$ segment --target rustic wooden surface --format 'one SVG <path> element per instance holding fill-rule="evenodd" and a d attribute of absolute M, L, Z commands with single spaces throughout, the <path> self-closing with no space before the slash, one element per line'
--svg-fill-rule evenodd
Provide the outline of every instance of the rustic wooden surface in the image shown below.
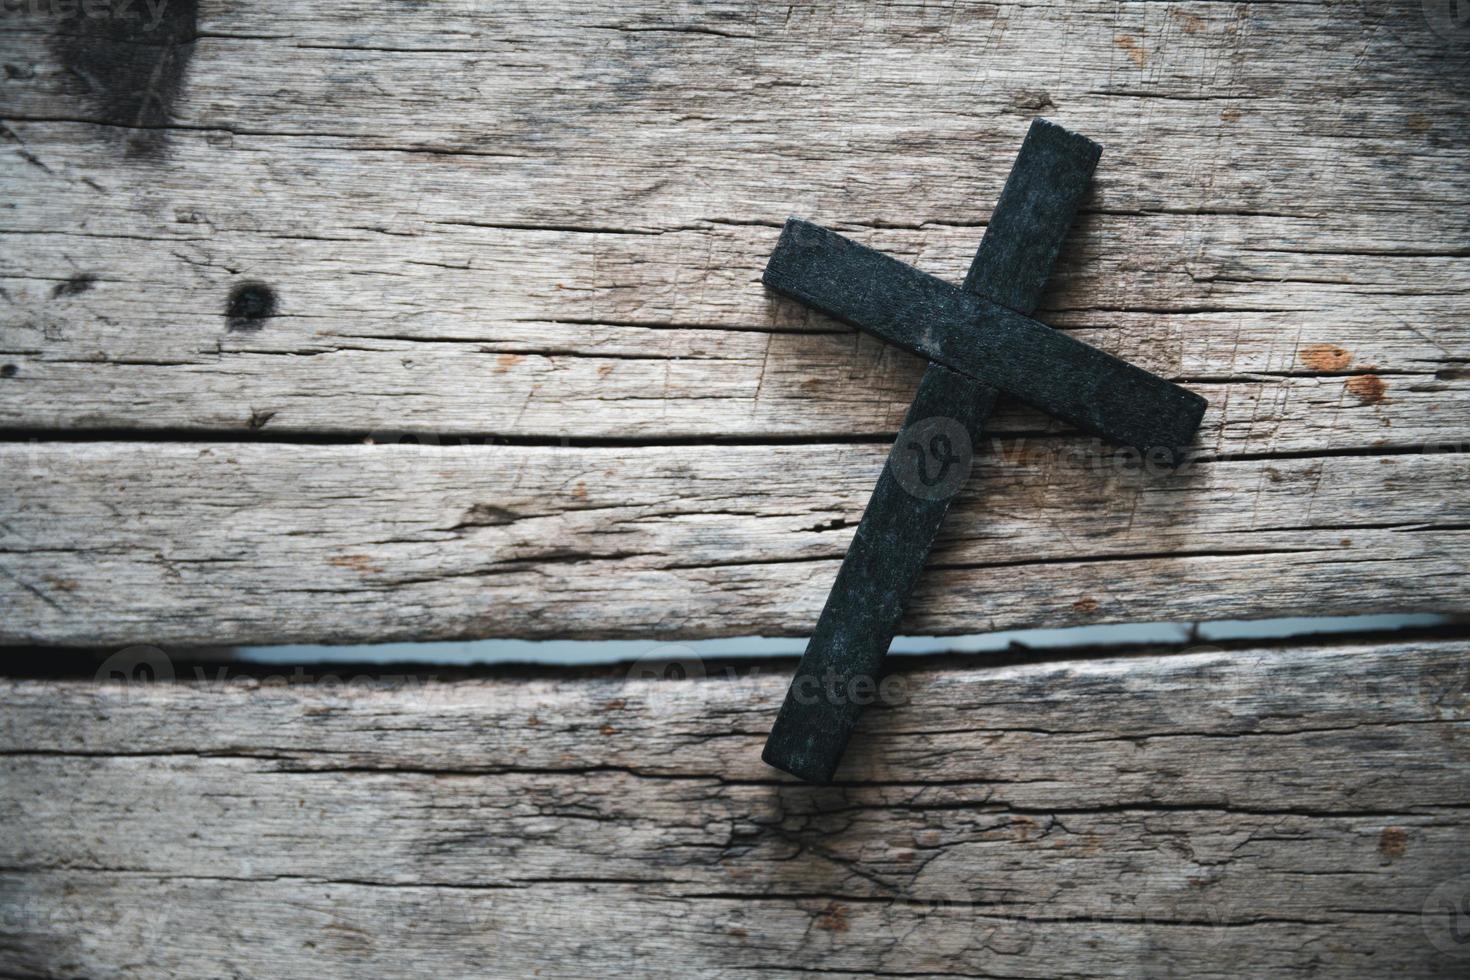
<path fill-rule="evenodd" d="M 168 0 L 155 31 L 57 19 L 37 0 L 0 18 L 0 645 L 103 645 L 513 637 L 807 634 L 922 371 L 921 363 L 763 291 L 758 276 L 785 217 L 795 213 L 958 282 L 1032 115 L 1043 114 L 1106 145 L 1095 183 L 1037 316 L 1210 399 L 1195 458 L 1176 474 L 1151 473 L 1015 404 L 1002 408 L 917 593 L 908 631 L 942 633 L 1087 622 L 1401 610 L 1464 612 L 1470 472 L 1470 49 L 1415 2 L 922 4 L 197 2 Z M 868 713 L 836 787 L 793 785 L 758 762 L 790 665 L 710 664 L 706 680 L 661 683 L 615 673 L 481 673 L 358 685 L 294 684 L 178 666 L 182 683 L 123 686 L 67 677 L 0 679 L 0 976 L 839 975 L 1464 975 L 1470 872 L 1467 642 L 1431 639 L 1036 662 L 931 662 L 899 673 L 901 702 Z M 232 322 L 229 295 L 247 282 L 273 291 L 272 316 Z"/>
<path fill-rule="evenodd" d="M 1010 976 L 1191 975 L 1463 976 L 1470 954 L 1442 900 L 1470 896 L 1470 646 L 1462 638 L 1029 662 L 949 661 L 912 666 L 889 677 L 892 705 L 868 711 L 834 787 L 799 785 L 759 763 L 760 746 L 789 678 L 790 663 L 704 665 L 703 679 L 677 681 L 621 673 L 429 677 L 414 668 L 371 668 L 373 677 L 241 676 L 236 668 L 176 666 L 172 685 L 12 678 L 0 683 L 0 882 L 0 973 L 27 976 L 491 976 L 892 974 Z"/>
<path fill-rule="evenodd" d="M 941 276 L 960 278 L 1031 116 L 1042 113 L 1105 144 L 1096 182 L 1039 317 L 1197 391 L 1211 400 L 1193 471 L 1174 477 L 1131 477 L 1037 414 L 1012 406 L 998 412 L 978 484 L 954 511 L 907 628 L 937 632 L 1088 621 L 1329 611 L 1464 609 L 1465 450 L 1470 399 L 1470 71 L 1462 39 L 1430 31 L 1417 3 L 918 5 L 593 4 L 169 3 L 150 52 L 126 71 L 97 68 L 90 43 L 29 4 L 1 18 L 0 430 L 0 642 L 93 643 L 516 635 L 807 633 L 922 368 L 920 362 L 764 292 L 758 274 L 788 213 L 816 220 Z M 230 289 L 248 280 L 274 290 L 276 314 L 233 330 L 225 314 Z M 422 452 L 389 446 L 407 431 L 444 448 Z"/>
<path fill-rule="evenodd" d="M 490 448 L 88 443 L 0 447 L 0 493 L 9 540 L 24 542 L 22 552 L 0 555 L 8 606 L 0 637 L 62 639 L 76 644 L 146 642 L 424 639 L 469 634 L 568 636 L 806 633 L 820 607 L 887 451 L 882 444 L 661 448 Z M 918 590 L 909 630 L 936 633 L 1113 620 L 1204 619 L 1300 612 L 1464 608 L 1470 455 L 1456 453 L 1219 461 L 1164 478 L 1071 463 L 1040 443 L 1018 448 L 1043 455 L 1033 462 L 985 456 L 955 506 Z"/>

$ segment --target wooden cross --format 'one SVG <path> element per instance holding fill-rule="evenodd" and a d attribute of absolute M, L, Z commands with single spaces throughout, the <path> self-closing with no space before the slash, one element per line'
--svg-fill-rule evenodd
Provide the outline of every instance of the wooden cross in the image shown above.
<path fill-rule="evenodd" d="M 1205 399 L 1050 328 L 1031 317 L 1101 152 L 1100 145 L 1039 118 L 1034 119 L 961 289 L 818 226 L 790 218 L 762 278 L 767 286 L 927 358 L 930 362 L 815 628 L 762 755 L 767 763 L 811 782 L 830 782 L 864 704 L 871 700 L 877 674 L 952 497 L 967 475 L 970 456 L 999 393 L 1006 392 L 1079 428 L 1136 448 L 1153 460 L 1176 465 L 1200 424 Z"/>

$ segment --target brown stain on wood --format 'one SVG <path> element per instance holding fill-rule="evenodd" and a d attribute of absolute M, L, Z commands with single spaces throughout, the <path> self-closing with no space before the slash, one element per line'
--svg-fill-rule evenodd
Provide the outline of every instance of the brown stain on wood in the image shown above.
<path fill-rule="evenodd" d="M 503 373 L 509 370 L 524 359 L 524 355 L 505 353 L 498 355 L 497 360 L 496 373 Z"/>
<path fill-rule="evenodd" d="M 832 901 L 815 922 L 816 928 L 831 932 L 848 932 L 850 927 L 847 918 L 849 910 L 847 906 Z"/>
<path fill-rule="evenodd" d="M 1083 597 L 1073 603 L 1072 607 L 1076 612 L 1084 614 L 1093 614 L 1098 611 L 1100 604 L 1096 599 L 1089 597 Z"/>
<path fill-rule="evenodd" d="M 1240 109 L 1233 107 L 1228 107 L 1221 110 L 1220 115 L 1220 119 L 1225 122 L 1234 122 L 1239 120 L 1242 114 Z"/>
<path fill-rule="evenodd" d="M 1016 841 L 1021 842 L 1029 841 L 1036 828 L 1036 823 L 1031 817 L 1016 815 L 1012 820 L 1012 827 Z"/>
<path fill-rule="evenodd" d="M 1348 379 L 1345 384 L 1347 391 L 1356 397 L 1361 404 L 1371 405 L 1384 401 L 1387 386 L 1380 378 L 1374 375 L 1362 375 Z"/>
<path fill-rule="evenodd" d="M 1406 124 L 1407 128 L 1413 133 L 1420 134 L 1427 132 L 1431 127 L 1430 119 L 1423 113 L 1417 112 L 1409 115 Z"/>
<path fill-rule="evenodd" d="M 1380 853 L 1391 860 L 1400 857 L 1405 853 L 1407 838 L 1406 832 L 1402 828 L 1392 827 L 1386 827 L 1381 831 L 1378 848 Z"/>
<path fill-rule="evenodd" d="M 371 556 L 362 554 L 353 554 L 333 557 L 328 559 L 328 564 L 338 567 L 348 568 L 363 574 L 381 573 L 385 570 L 379 565 L 374 564 Z"/>
<path fill-rule="evenodd" d="M 1115 46 L 1124 51 L 1138 68 L 1146 67 L 1146 52 L 1135 38 L 1128 35 L 1115 35 L 1114 42 Z"/>
<path fill-rule="evenodd" d="M 1351 352 L 1340 346 L 1332 344 L 1312 344 L 1302 349 L 1299 354 L 1299 359 L 1304 365 L 1313 370 L 1328 372 L 1345 370 L 1351 362 L 1352 358 Z"/>
<path fill-rule="evenodd" d="M 1205 25 L 1204 19 L 1194 14 L 1175 9 L 1171 11 L 1171 15 L 1179 24 L 1184 33 L 1191 34 L 1197 33 L 1204 29 Z"/>
<path fill-rule="evenodd" d="M 616 734 L 618 730 L 613 726 L 609 724 L 603 724 L 599 729 L 600 734 L 604 736 L 610 736 Z"/>

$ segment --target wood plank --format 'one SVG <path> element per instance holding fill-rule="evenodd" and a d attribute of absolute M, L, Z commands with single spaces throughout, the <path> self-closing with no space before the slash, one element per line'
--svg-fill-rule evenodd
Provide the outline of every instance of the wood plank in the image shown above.
<path fill-rule="evenodd" d="M 768 293 L 757 284 L 777 228 L 715 226 L 656 235 L 457 229 L 443 235 L 372 235 L 373 241 L 319 241 L 225 232 L 191 240 L 149 242 L 92 233 L 36 232 L 0 254 L 7 296 L 0 352 L 18 371 L 0 386 L 0 423 L 13 428 L 200 428 L 294 432 L 403 430 L 520 436 L 659 437 L 865 434 L 891 437 L 918 382 L 923 362 Z M 1200 442 L 1214 452 L 1306 451 L 1463 437 L 1470 353 L 1461 257 L 1373 257 L 1245 251 L 1282 237 L 1280 224 L 1263 218 L 1226 232 L 1217 219 L 1082 216 L 1080 234 L 1038 316 L 1095 346 L 1199 391 L 1211 401 Z M 957 281 L 976 245 L 977 227 L 853 233 L 866 243 Z M 257 332 L 229 332 L 224 314 L 231 285 L 246 278 L 272 284 L 281 310 Z M 993 420 L 1000 431 L 1034 431 L 1051 423 L 1041 414 L 1010 407 Z M 95 275 L 85 291 L 67 292 L 66 282 Z"/>
<path fill-rule="evenodd" d="M 0 386 L 0 422 L 11 427 L 215 428 L 239 431 L 414 431 L 615 437 L 893 434 L 918 381 L 923 362 L 769 294 L 757 284 L 776 229 L 742 228 L 648 236 L 526 232 L 507 242 L 502 232 L 481 229 L 455 244 L 443 240 L 405 264 L 401 237 L 383 236 L 375 244 L 264 239 L 157 244 L 52 233 L 29 235 L 9 253 L 3 353 L 18 370 Z M 1319 262 L 1314 275 L 1340 277 L 1341 283 L 1274 284 L 1262 278 L 1289 273 L 1265 260 L 1223 291 L 1194 284 L 1172 245 L 1161 255 L 1157 243 L 1172 233 L 1150 221 L 1079 249 L 1074 266 L 1085 281 L 1052 301 L 1069 307 L 1037 314 L 1089 343 L 1197 389 L 1211 401 L 1201 444 L 1217 452 L 1305 451 L 1464 437 L 1463 408 L 1470 386 L 1460 367 L 1470 350 L 1464 292 L 1448 292 L 1463 261 L 1442 257 L 1374 261 L 1371 276 L 1352 271 L 1361 257 Z M 946 231 L 943 254 L 932 256 L 934 233 L 869 232 L 867 242 L 933 271 L 962 270 L 975 246 L 976 228 Z M 224 315 L 230 285 L 245 276 L 275 284 L 281 312 L 256 333 L 229 332 Z M 1172 267 L 1168 285 L 1150 289 L 1117 268 L 1148 250 Z M 1052 424 L 1040 414 L 1012 407 L 995 416 L 998 431 L 1033 431 Z M 87 250 L 130 257 L 127 273 L 109 272 Z M 99 277 L 83 292 L 65 292 L 65 283 L 82 272 Z M 1397 277 L 1417 292 L 1383 297 Z M 477 282 L 506 283 L 486 294 Z"/>
<path fill-rule="evenodd" d="M 12 428 L 217 429 L 231 431 L 484 434 L 524 437 L 623 438 L 893 436 L 922 373 L 922 361 L 831 323 L 820 333 L 769 333 L 756 329 L 638 325 L 638 313 L 585 313 L 541 299 L 556 283 L 526 284 L 524 321 L 479 323 L 465 273 L 370 275 L 365 295 L 340 293 L 343 268 L 273 242 L 272 266 L 317 269 L 307 290 L 337 293 L 320 304 L 258 266 L 254 277 L 277 283 L 282 313 L 255 334 L 226 332 L 223 313 L 233 276 L 220 269 L 195 297 L 158 309 L 170 287 L 147 273 L 135 281 L 99 282 L 82 295 L 55 297 L 56 276 L 6 286 L 28 314 L 7 321 L 5 357 L 18 371 L 0 385 L 0 423 Z M 1469 350 L 1463 296 L 1386 303 L 1352 288 L 1313 287 L 1300 308 L 1269 312 L 1079 313 L 1044 318 L 1059 325 L 1076 316 L 1100 325 L 1074 331 L 1080 339 L 1195 389 L 1210 401 L 1199 439 L 1206 453 L 1314 452 L 1464 439 L 1470 379 L 1459 366 Z M 713 275 L 707 290 L 747 304 L 773 303 L 754 282 L 776 235 L 745 232 L 742 256 L 750 282 L 729 286 Z M 669 266 L 646 254 L 647 275 L 669 277 L 652 288 L 685 296 L 674 280 L 698 280 L 698 268 L 681 269 L 698 237 L 668 243 Z M 1058 426 L 1041 414 L 1012 405 L 996 413 L 995 432 L 1035 432 Z M 79 329 L 90 307 L 114 322 Z M 436 309 L 391 311 L 395 296 Z M 975 230 L 965 229 L 954 245 L 973 250 Z M 33 257 L 48 246 L 31 235 L 25 254 Z M 553 232 L 540 255 L 562 250 Z M 1453 274 L 1444 263 L 1424 278 Z M 960 269 L 966 258 L 957 246 L 951 258 Z M 132 246 L 109 239 L 110 250 Z"/>
<path fill-rule="evenodd" d="M 468 637 L 808 635 L 883 462 L 885 446 L 864 444 L 620 447 L 68 443 L 0 445 L 0 589 L 5 605 L 0 641 L 97 645 L 132 643 L 339 642 Z M 1392 609 L 1449 612 L 1464 609 L 1468 453 L 1445 453 L 1199 462 L 1167 475 L 1121 465 L 1115 449 L 1066 440 L 1001 440 L 979 459 L 972 482 L 958 495 L 904 626 L 919 634 L 1173 617 L 1182 620 Z"/>
<path fill-rule="evenodd" d="M 330 684 L 317 667 L 295 682 L 229 667 L 176 665 L 179 684 L 12 678 L 0 682 L 0 818 L 24 832 L 1 837 L 0 968 L 23 974 L 345 975 L 367 961 L 380 976 L 461 973 L 583 975 L 636 967 L 642 976 L 723 975 L 737 971 L 1071 976 L 1149 972 L 1220 976 L 1310 969 L 1331 974 L 1456 976 L 1465 963 L 1434 896 L 1470 882 L 1470 675 L 1464 638 L 1378 644 L 1197 650 L 1160 657 L 914 665 L 893 675 L 895 703 L 868 713 L 834 787 L 795 784 L 759 763 L 760 744 L 788 680 L 789 665 L 710 663 L 699 681 L 649 680 L 635 669 L 568 675 L 371 676 Z"/>
<path fill-rule="evenodd" d="M 1465 272 L 1469 206 L 1465 80 L 1441 59 L 1328 3 L 1279 4 L 1246 13 L 1232 6 L 1087 3 L 945 11 L 887 3 L 858 16 L 826 3 L 783 11 L 724 5 L 382 10 L 365 4 L 324 11 L 232 4 L 206 9 L 161 157 L 122 157 L 128 130 L 101 119 L 41 23 L 22 12 L 2 25 L 11 147 L 1 162 L 16 196 L 4 222 L 7 310 L 0 346 L 19 372 L 0 388 L 0 423 L 12 427 L 203 428 L 370 432 L 388 428 L 533 436 L 892 435 L 919 375 L 916 361 L 849 336 L 791 336 L 835 326 L 767 296 L 755 283 L 782 218 L 802 213 L 940 275 L 959 275 L 1031 113 L 1052 112 L 1109 147 L 1097 189 L 1048 307 L 1087 341 L 1175 380 L 1213 382 L 1207 446 L 1228 450 L 1343 448 L 1441 438 L 1466 401 Z M 248 277 L 273 285 L 282 311 L 256 334 L 229 333 L 222 310 L 231 284 Z M 1314 425 L 1324 394 L 1364 417 Z M 96 280 L 87 292 L 51 292 L 84 274 Z"/>
<path fill-rule="evenodd" d="M 1200 433 L 1201 475 L 1161 483 L 1069 474 L 1058 423 L 1012 404 L 992 419 L 1005 458 L 981 466 L 984 491 L 962 502 L 907 628 L 937 632 L 1124 619 L 1400 609 L 1463 610 L 1464 484 L 1449 455 L 1414 463 L 1410 455 L 1469 444 L 1470 75 L 1422 19 L 1337 4 L 998 3 L 975 6 L 703 3 L 291 4 L 170 0 L 160 38 L 194 38 L 170 56 L 178 87 L 126 86 L 78 61 L 87 51 L 27 4 L 0 20 L 4 126 L 0 146 L 0 431 L 11 466 L 0 477 L 0 642 L 91 643 L 523 636 L 801 634 L 809 630 L 879 463 L 904 414 L 923 364 L 762 290 L 758 278 L 787 214 L 808 218 L 958 283 L 1031 116 L 1045 114 L 1105 144 L 1104 162 L 1037 317 L 1070 335 L 1197 391 L 1211 402 Z M 272 288 L 276 313 L 241 330 L 225 315 L 233 288 L 251 280 Z M 391 441 L 405 431 L 452 443 L 444 450 L 381 452 L 320 442 Z M 141 444 L 196 434 L 295 441 L 301 446 Z M 28 445 L 25 438 L 80 433 L 141 443 Z M 529 519 L 480 526 L 502 506 Z M 1388 481 L 1400 464 L 1429 483 Z M 1026 550 L 1005 555 L 994 526 Z M 529 445 L 482 448 L 491 435 Z"/>
<path fill-rule="evenodd" d="M 183 88 L 173 103 L 168 161 L 193 131 L 231 148 L 235 139 L 288 137 L 368 149 L 392 147 L 406 156 L 361 191 L 392 188 L 393 214 L 428 209 L 463 216 L 468 199 L 404 200 L 401 168 L 433 153 L 443 167 L 520 172 L 532 180 L 507 195 L 469 201 L 475 213 L 529 212 L 560 219 L 580 210 L 585 222 L 688 223 L 717 202 L 731 204 L 735 218 L 762 217 L 769 201 L 819 193 L 823 200 L 880 211 L 897 206 L 896 191 L 917 200 L 904 217 L 951 222 L 977 198 L 994 201 L 1005 173 L 972 165 L 1015 144 L 996 124 L 1059 110 L 1125 153 L 1128 164 L 1105 183 L 1124 206 L 1158 202 L 1160 173 L 1177 174 L 1182 183 L 1168 188 L 1175 209 L 1209 199 L 1234 209 L 1313 215 L 1344 206 L 1334 220 L 1360 227 L 1404 206 L 1397 180 L 1446 205 L 1461 198 L 1465 177 L 1450 166 L 1466 87 L 1453 58 L 1374 23 L 1374 12 L 1314 1 L 1245 11 L 1231 4 L 1091 3 L 983 6 L 956 11 L 883 2 L 858 12 L 828 2 L 768 11 L 742 4 L 504 4 L 492 11 L 441 7 L 402 12 L 355 2 L 323 12 L 279 2 L 213 4 L 199 12 L 199 33 Z M 20 11 L 6 21 L 7 57 L 20 69 L 7 87 L 12 116 L 23 119 L 104 119 L 81 83 L 44 40 L 53 24 Z M 751 158 L 751 152 L 791 162 L 778 185 Z M 1379 233 L 1418 246 L 1423 237 L 1392 226 Z M 92 132 L 98 152 L 127 134 Z M 953 178 L 961 159 L 982 186 Z M 1384 158 L 1408 167 L 1384 181 Z M 1379 69 L 1368 79 L 1360 70 L 1365 56 Z M 669 166 L 682 161 L 708 161 L 710 168 Z M 1323 94 L 1345 99 L 1323 112 Z M 278 216 L 305 225 L 313 215 Z"/>

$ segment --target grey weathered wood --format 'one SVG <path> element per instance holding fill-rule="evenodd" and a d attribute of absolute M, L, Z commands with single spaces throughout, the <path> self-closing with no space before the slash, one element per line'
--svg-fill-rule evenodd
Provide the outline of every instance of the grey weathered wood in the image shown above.
<path fill-rule="evenodd" d="M 129 237 L 149 232 L 37 231 L 5 251 L 3 354 L 20 372 L 0 386 L 0 422 L 10 427 L 203 428 L 244 433 L 425 431 L 535 437 L 748 437 L 848 434 L 892 437 L 919 380 L 923 362 L 765 292 L 758 280 L 780 225 L 721 226 L 645 235 L 441 227 L 337 243 L 225 231 L 151 245 Z M 1343 255 L 1372 242 L 1316 241 L 1315 222 L 1264 217 L 1082 215 L 1074 254 L 1064 256 L 1053 292 L 1037 315 L 1102 349 L 1197 390 L 1209 400 L 1200 443 L 1214 452 L 1313 452 L 1462 438 L 1470 385 L 1461 367 L 1470 349 L 1459 255 Z M 921 231 L 846 229 L 867 243 L 937 274 L 960 276 L 973 253 L 977 228 L 933 226 Z M 231 285 L 246 276 L 275 284 L 282 313 L 256 332 L 228 332 L 223 315 Z M 995 431 L 1037 431 L 1053 425 L 1041 414 L 1011 405 L 993 418 Z M 56 288 L 85 271 L 99 276 L 85 292 L 53 297 Z M 1428 247 L 1457 248 L 1467 235 L 1451 229 Z M 1406 223 L 1440 220 L 1410 211 Z"/>
<path fill-rule="evenodd" d="M 758 750 L 788 677 L 768 664 L 708 665 L 705 680 L 678 682 L 623 675 L 442 677 L 374 675 L 345 684 L 240 676 L 234 668 L 177 668 L 185 683 L 156 685 L 10 679 L 0 682 L 0 820 L 19 831 L 0 835 L 0 971 L 28 975 L 351 976 L 370 964 L 374 975 L 710 975 L 828 971 L 1047 976 L 1178 974 L 1462 975 L 1445 916 L 1423 913 L 1437 887 L 1470 886 L 1470 646 L 1462 640 L 1220 651 L 1004 665 L 931 665 L 895 674 L 900 703 L 868 713 L 835 787 L 796 785 L 759 763 Z"/>
<path fill-rule="evenodd" d="M 393 450 L 215 446 L 215 461 L 250 459 L 249 474 L 187 464 L 196 447 L 53 446 L 39 474 L 7 472 L 0 508 L 3 638 L 83 642 L 630 633 L 807 632 L 845 538 L 813 527 L 856 518 L 879 453 L 828 439 L 889 440 L 900 424 L 923 364 L 764 292 L 757 280 L 784 216 L 800 213 L 940 277 L 959 278 L 1028 118 L 1044 113 L 1112 148 L 1038 317 L 1080 339 L 1198 391 L 1211 403 L 1199 437 L 1207 457 L 1249 454 L 1258 484 L 1235 483 L 1239 511 L 1202 534 L 1193 514 L 1229 509 L 1152 484 L 1116 502 L 1036 467 L 995 506 L 1042 514 L 1069 538 L 1022 539 L 1051 563 L 996 577 L 991 533 L 956 516 L 912 625 L 937 630 L 1178 615 L 1263 615 L 1284 609 L 1465 608 L 1451 527 L 1463 525 L 1463 484 L 1342 487 L 1345 532 L 1329 531 L 1302 487 L 1270 484 L 1262 473 L 1380 473 L 1349 454 L 1379 452 L 1405 466 L 1431 442 L 1465 446 L 1470 404 L 1468 73 L 1417 15 L 1380 21 L 1378 5 L 1084 3 L 976 6 L 525 3 L 321 6 L 227 1 L 199 9 L 192 52 L 167 119 L 110 117 L 29 4 L 0 18 L 0 183 L 0 396 L 5 438 L 85 430 L 141 441 L 157 433 L 388 440 L 396 432 L 615 441 L 627 450 L 581 450 L 546 470 L 532 448 L 467 454 L 452 478 L 405 470 Z M 1058 453 L 1072 448 L 1040 414 L 1011 405 L 993 417 L 992 430 Z M 245 279 L 270 285 L 279 310 L 255 329 L 229 330 L 228 295 Z M 650 497 L 647 459 L 728 481 L 715 508 L 669 477 Z M 448 532 L 474 503 L 497 506 L 507 492 L 532 523 Z M 1120 530 L 1123 502 L 1135 528 L 1157 529 L 1155 545 Z M 569 490 L 582 483 L 605 510 L 587 512 Z M 662 445 L 736 437 L 750 448 Z M 59 507 L 78 522 L 38 530 Z M 633 502 L 635 527 L 611 524 Z"/>
<path fill-rule="evenodd" d="M 122 159 L 117 128 L 89 124 L 85 93 L 44 44 L 46 25 L 7 17 L 0 50 L 21 76 L 7 81 L 8 290 L 15 306 L 2 337 L 28 383 L 0 387 L 0 419 L 13 426 L 206 427 L 245 431 L 253 421 L 284 431 L 384 429 L 633 436 L 858 432 L 891 435 L 921 366 L 872 342 L 766 333 L 766 328 L 812 329 L 804 310 L 773 303 L 753 284 L 783 216 L 804 213 L 940 275 L 962 271 L 982 222 L 1027 118 L 1042 109 L 1117 147 L 1045 315 L 1107 350 L 1177 380 L 1230 379 L 1231 392 L 1202 390 L 1255 449 L 1320 449 L 1321 431 L 1280 439 L 1327 394 L 1288 376 L 1370 371 L 1388 385 L 1389 399 L 1367 413 L 1394 433 L 1339 430 L 1333 446 L 1423 439 L 1429 401 L 1447 411 L 1466 402 L 1463 274 L 1470 182 L 1464 171 L 1464 76 L 1333 5 L 1305 3 L 1250 12 L 1208 3 L 1190 12 L 1143 3 L 937 11 L 885 5 L 858 18 L 826 5 L 794 11 L 571 5 L 564 8 L 299 10 L 287 4 L 207 7 L 163 160 Z M 255 335 L 227 334 L 222 313 L 230 284 L 247 276 L 276 285 L 283 313 Z M 53 301 L 52 287 L 83 272 L 98 277 L 91 291 Z M 1380 67 L 1372 87 L 1360 81 L 1364 57 Z"/>
<path fill-rule="evenodd" d="M 762 292 L 758 277 L 782 216 L 799 212 L 939 276 L 959 277 L 1027 118 L 1046 113 L 1113 146 L 1041 319 L 1207 396 L 1203 463 L 1166 480 L 1080 467 L 1038 414 L 1002 410 L 980 497 L 961 497 L 909 626 L 934 632 L 1131 618 L 1465 607 L 1466 455 L 1423 451 L 1466 442 L 1470 188 L 1464 59 L 1429 35 L 1416 8 L 1380 24 L 1378 3 L 913 5 L 224 3 L 206 3 L 170 118 L 118 125 L 26 9 L 0 17 L 0 367 L 0 609 L 0 640 L 80 643 L 806 632 L 923 366 Z M 687 685 L 498 677 L 399 690 L 96 687 L 76 681 L 4 681 L 0 972 L 24 975 L 645 975 L 905 972 L 1456 975 L 1424 933 L 1428 889 L 1465 873 L 1464 643 L 1279 651 L 912 674 L 909 707 L 874 713 L 846 785 L 823 791 L 775 783 L 757 757 L 784 675 Z M 230 331 L 227 297 L 245 279 L 274 289 L 277 315 Z M 527 446 L 384 446 L 402 431 L 510 436 Z M 29 434 L 104 429 L 115 442 L 31 444 Z M 148 443 L 158 429 L 228 441 Z M 289 444 L 336 432 L 348 445 Z M 261 432 L 287 445 L 228 442 Z"/>
<path fill-rule="evenodd" d="M 6 601 L 0 640 L 94 644 L 317 640 L 339 642 L 400 638 L 803 634 L 815 619 L 885 457 L 883 445 L 578 447 L 105 443 L 0 445 L 0 583 Z M 1470 454 L 1444 453 L 1201 462 L 1167 474 L 1125 467 L 1112 448 L 1017 438 L 985 446 L 968 489 L 960 491 L 904 627 L 922 633 L 1173 617 L 1183 620 L 1292 613 L 1350 613 L 1389 608 L 1452 612 L 1464 609 Z"/>

